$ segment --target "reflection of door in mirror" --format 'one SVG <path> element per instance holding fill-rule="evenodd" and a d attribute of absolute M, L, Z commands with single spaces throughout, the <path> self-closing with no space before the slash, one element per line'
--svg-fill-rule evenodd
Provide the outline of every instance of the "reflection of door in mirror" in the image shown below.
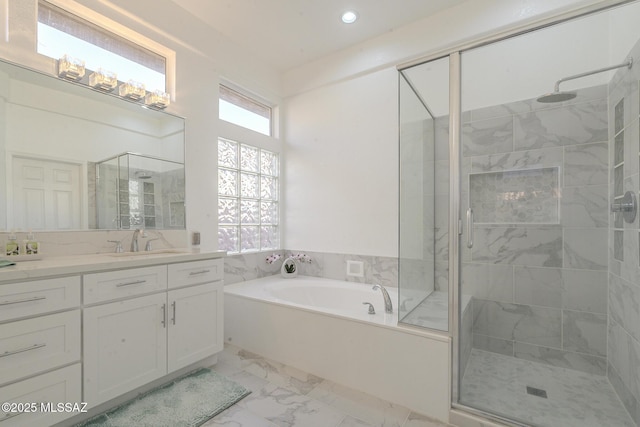
<path fill-rule="evenodd" d="M 81 228 L 82 170 L 82 165 L 58 161 L 16 156 L 12 159 L 13 199 L 13 224 L 16 229 L 29 230 L 50 230 L 77 229 Z"/>

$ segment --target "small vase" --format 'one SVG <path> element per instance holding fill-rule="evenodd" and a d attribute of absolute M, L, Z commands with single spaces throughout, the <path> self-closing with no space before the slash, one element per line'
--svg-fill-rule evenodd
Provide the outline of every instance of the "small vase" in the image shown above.
<path fill-rule="evenodd" d="M 286 258 L 282 265 L 281 269 L 281 273 L 282 277 L 287 278 L 292 278 L 297 277 L 298 273 L 298 266 L 296 262 L 293 258 L 289 257 L 290 258 Z"/>

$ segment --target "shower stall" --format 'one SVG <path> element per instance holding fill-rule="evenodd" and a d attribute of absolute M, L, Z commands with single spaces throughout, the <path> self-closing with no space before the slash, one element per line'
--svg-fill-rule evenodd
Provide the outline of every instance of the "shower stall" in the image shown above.
<path fill-rule="evenodd" d="M 640 90 L 640 2 L 633 1 L 481 45 L 471 45 L 447 55 L 399 69 L 400 101 L 400 322 L 449 332 L 454 338 L 453 407 L 512 425 L 562 427 L 640 426 L 640 229 L 636 206 L 640 184 Z"/>

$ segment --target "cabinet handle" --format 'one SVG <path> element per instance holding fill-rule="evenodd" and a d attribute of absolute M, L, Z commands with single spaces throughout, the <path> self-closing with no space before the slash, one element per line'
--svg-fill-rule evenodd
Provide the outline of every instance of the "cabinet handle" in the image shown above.
<path fill-rule="evenodd" d="M 191 272 L 188 274 L 191 276 L 202 274 L 208 273 L 211 271 L 207 269 L 206 269 L 204 270 L 203 270 Z"/>
<path fill-rule="evenodd" d="M 9 356 L 14 355 L 20 353 L 29 351 L 44 347 L 46 346 L 46 342 L 41 344 L 35 344 L 28 347 L 23 348 L 11 351 L 7 351 L 1 354 L 0 353 L 0 358 Z"/>
<path fill-rule="evenodd" d="M 164 328 L 166 328 L 166 304 L 163 304 L 162 307 L 162 318 L 161 323 Z"/>
<path fill-rule="evenodd" d="M 176 323 L 176 301 L 173 301 L 172 304 L 172 311 L 173 313 L 172 322 L 174 326 Z"/>
<path fill-rule="evenodd" d="M 44 296 L 36 296 L 36 297 L 21 299 L 20 300 L 6 301 L 0 302 L 0 306 L 10 305 L 20 303 L 30 302 L 34 301 L 43 300 L 47 298 Z"/>
<path fill-rule="evenodd" d="M 128 282 L 117 284 L 116 287 L 121 287 L 133 285 L 146 283 L 146 280 L 138 280 L 136 281 Z"/>

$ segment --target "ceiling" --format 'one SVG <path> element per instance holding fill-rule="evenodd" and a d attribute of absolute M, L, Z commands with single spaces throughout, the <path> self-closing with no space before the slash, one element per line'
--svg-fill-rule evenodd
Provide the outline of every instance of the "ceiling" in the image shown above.
<path fill-rule="evenodd" d="M 254 56 L 282 72 L 398 28 L 464 2 L 464 0 L 262 0 L 172 0 L 176 4 L 207 24 Z M 348 25 L 341 22 L 340 16 L 347 8 L 358 12 L 359 18 L 356 23 Z"/>

